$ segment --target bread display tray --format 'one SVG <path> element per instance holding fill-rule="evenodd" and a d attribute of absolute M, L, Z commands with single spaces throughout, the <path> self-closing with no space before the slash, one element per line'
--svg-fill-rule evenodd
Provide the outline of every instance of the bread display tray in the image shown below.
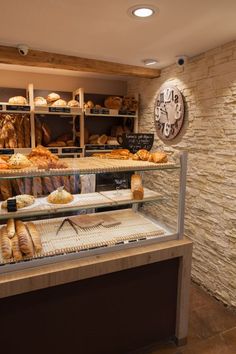
<path fill-rule="evenodd" d="M 107 215 L 111 216 L 117 221 L 121 223 L 117 226 L 107 227 L 100 225 L 93 227 L 83 228 L 77 227 L 78 233 L 77 235 L 74 229 L 66 222 L 61 230 L 57 235 L 56 233 L 64 218 L 59 218 L 36 221 L 34 223 L 41 236 L 42 246 L 42 253 L 34 255 L 33 259 L 48 257 L 56 255 L 60 255 L 98 248 L 102 248 L 142 240 L 158 238 L 168 236 L 168 232 L 153 221 L 139 212 L 135 212 L 131 209 L 125 209 L 116 211 L 91 214 L 89 215 Z M 5 260 L 4 261 L 0 250 L 0 263 L 2 264 L 15 263 L 14 259 Z M 18 264 L 30 259 L 25 257 Z"/>
<path fill-rule="evenodd" d="M 61 213 L 63 212 L 74 211 L 82 209 L 115 206 L 143 202 L 160 200 L 163 196 L 161 194 L 148 189 L 149 188 L 144 188 L 144 198 L 141 200 L 134 200 L 130 189 L 126 189 L 92 193 L 78 194 L 73 195 L 74 198 L 72 202 L 65 204 L 53 204 L 48 202 L 46 197 L 36 198 L 34 203 L 31 205 L 20 209 L 16 212 L 9 212 L 5 209 L 0 209 L 0 219 L 12 218 L 16 218 L 28 216 L 33 216 L 40 215 Z"/>
<path fill-rule="evenodd" d="M 36 168 L 14 169 L 0 170 L 0 178 L 33 177 L 43 176 L 58 175 L 85 174 L 94 174 L 110 172 L 113 173 L 117 172 L 130 171 L 141 171 L 156 170 L 171 169 L 180 168 L 176 164 L 171 162 L 163 163 L 156 163 L 145 161 L 125 160 L 103 159 L 95 157 L 87 157 L 78 159 L 68 158 L 62 159 L 68 164 L 68 168 L 55 169 L 47 170 L 41 170 Z"/>

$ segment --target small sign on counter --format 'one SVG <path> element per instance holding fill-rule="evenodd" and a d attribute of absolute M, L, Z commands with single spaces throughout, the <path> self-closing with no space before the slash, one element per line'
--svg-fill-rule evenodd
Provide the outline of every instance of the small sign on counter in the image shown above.
<path fill-rule="evenodd" d="M 144 133 L 125 133 L 123 134 L 118 136 L 117 139 L 120 144 L 123 148 L 128 149 L 133 153 L 137 153 L 136 152 L 141 149 L 151 150 L 154 140 L 154 134 Z"/>

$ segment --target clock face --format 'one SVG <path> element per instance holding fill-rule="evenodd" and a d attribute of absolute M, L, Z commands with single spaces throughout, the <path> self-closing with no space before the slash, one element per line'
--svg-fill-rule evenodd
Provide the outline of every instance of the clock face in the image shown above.
<path fill-rule="evenodd" d="M 166 85 L 160 89 L 157 96 L 155 103 L 155 113 L 154 111 L 155 119 L 155 125 L 157 133 L 160 139 L 164 140 L 168 140 L 168 141 L 173 139 L 177 136 L 181 129 L 183 125 L 184 119 L 184 104 L 182 95 L 180 91 L 174 86 L 166 86 Z"/>

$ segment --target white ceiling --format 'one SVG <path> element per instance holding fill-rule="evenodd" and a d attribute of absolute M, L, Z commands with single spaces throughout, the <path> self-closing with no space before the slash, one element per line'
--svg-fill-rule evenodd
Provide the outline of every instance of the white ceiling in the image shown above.
<path fill-rule="evenodd" d="M 27 0 L 0 0 L 1 17 L 0 26 L 0 44 L 14 46 L 20 43 L 25 43 L 34 49 L 111 61 L 142 66 L 142 60 L 146 58 L 158 58 L 160 63 L 156 67 L 164 67 L 174 62 L 177 55 L 184 54 L 190 57 L 227 42 L 236 39 L 236 27 L 235 23 L 236 5 L 236 0 L 139 0 Z M 153 4 L 159 8 L 159 14 L 150 20 L 135 20 L 127 15 L 128 8 L 139 3 Z"/>

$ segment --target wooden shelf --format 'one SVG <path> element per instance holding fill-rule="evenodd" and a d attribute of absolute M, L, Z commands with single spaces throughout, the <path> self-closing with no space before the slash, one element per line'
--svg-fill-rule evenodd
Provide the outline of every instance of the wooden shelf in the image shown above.
<path fill-rule="evenodd" d="M 16 212 L 8 212 L 4 209 L 0 209 L 0 220 L 11 218 L 19 218 L 43 215 L 54 215 L 60 213 L 77 211 L 83 209 L 97 208 L 106 207 L 115 207 L 120 205 L 133 204 L 145 202 L 156 201 L 161 200 L 162 198 L 161 194 L 150 190 L 148 188 L 144 188 L 144 198 L 141 200 L 134 200 L 131 193 L 130 189 L 122 190 L 91 193 L 83 194 L 79 194 L 73 195 L 74 199 L 71 203 L 65 204 L 52 204 L 47 201 L 47 197 L 36 198 L 36 199 L 33 205 L 20 209 Z"/>
<path fill-rule="evenodd" d="M 34 114 L 46 115 L 73 116 L 77 115 L 81 115 L 83 111 L 81 108 L 73 107 L 60 107 L 42 106 L 36 106 L 33 112 L 34 112 Z"/>

